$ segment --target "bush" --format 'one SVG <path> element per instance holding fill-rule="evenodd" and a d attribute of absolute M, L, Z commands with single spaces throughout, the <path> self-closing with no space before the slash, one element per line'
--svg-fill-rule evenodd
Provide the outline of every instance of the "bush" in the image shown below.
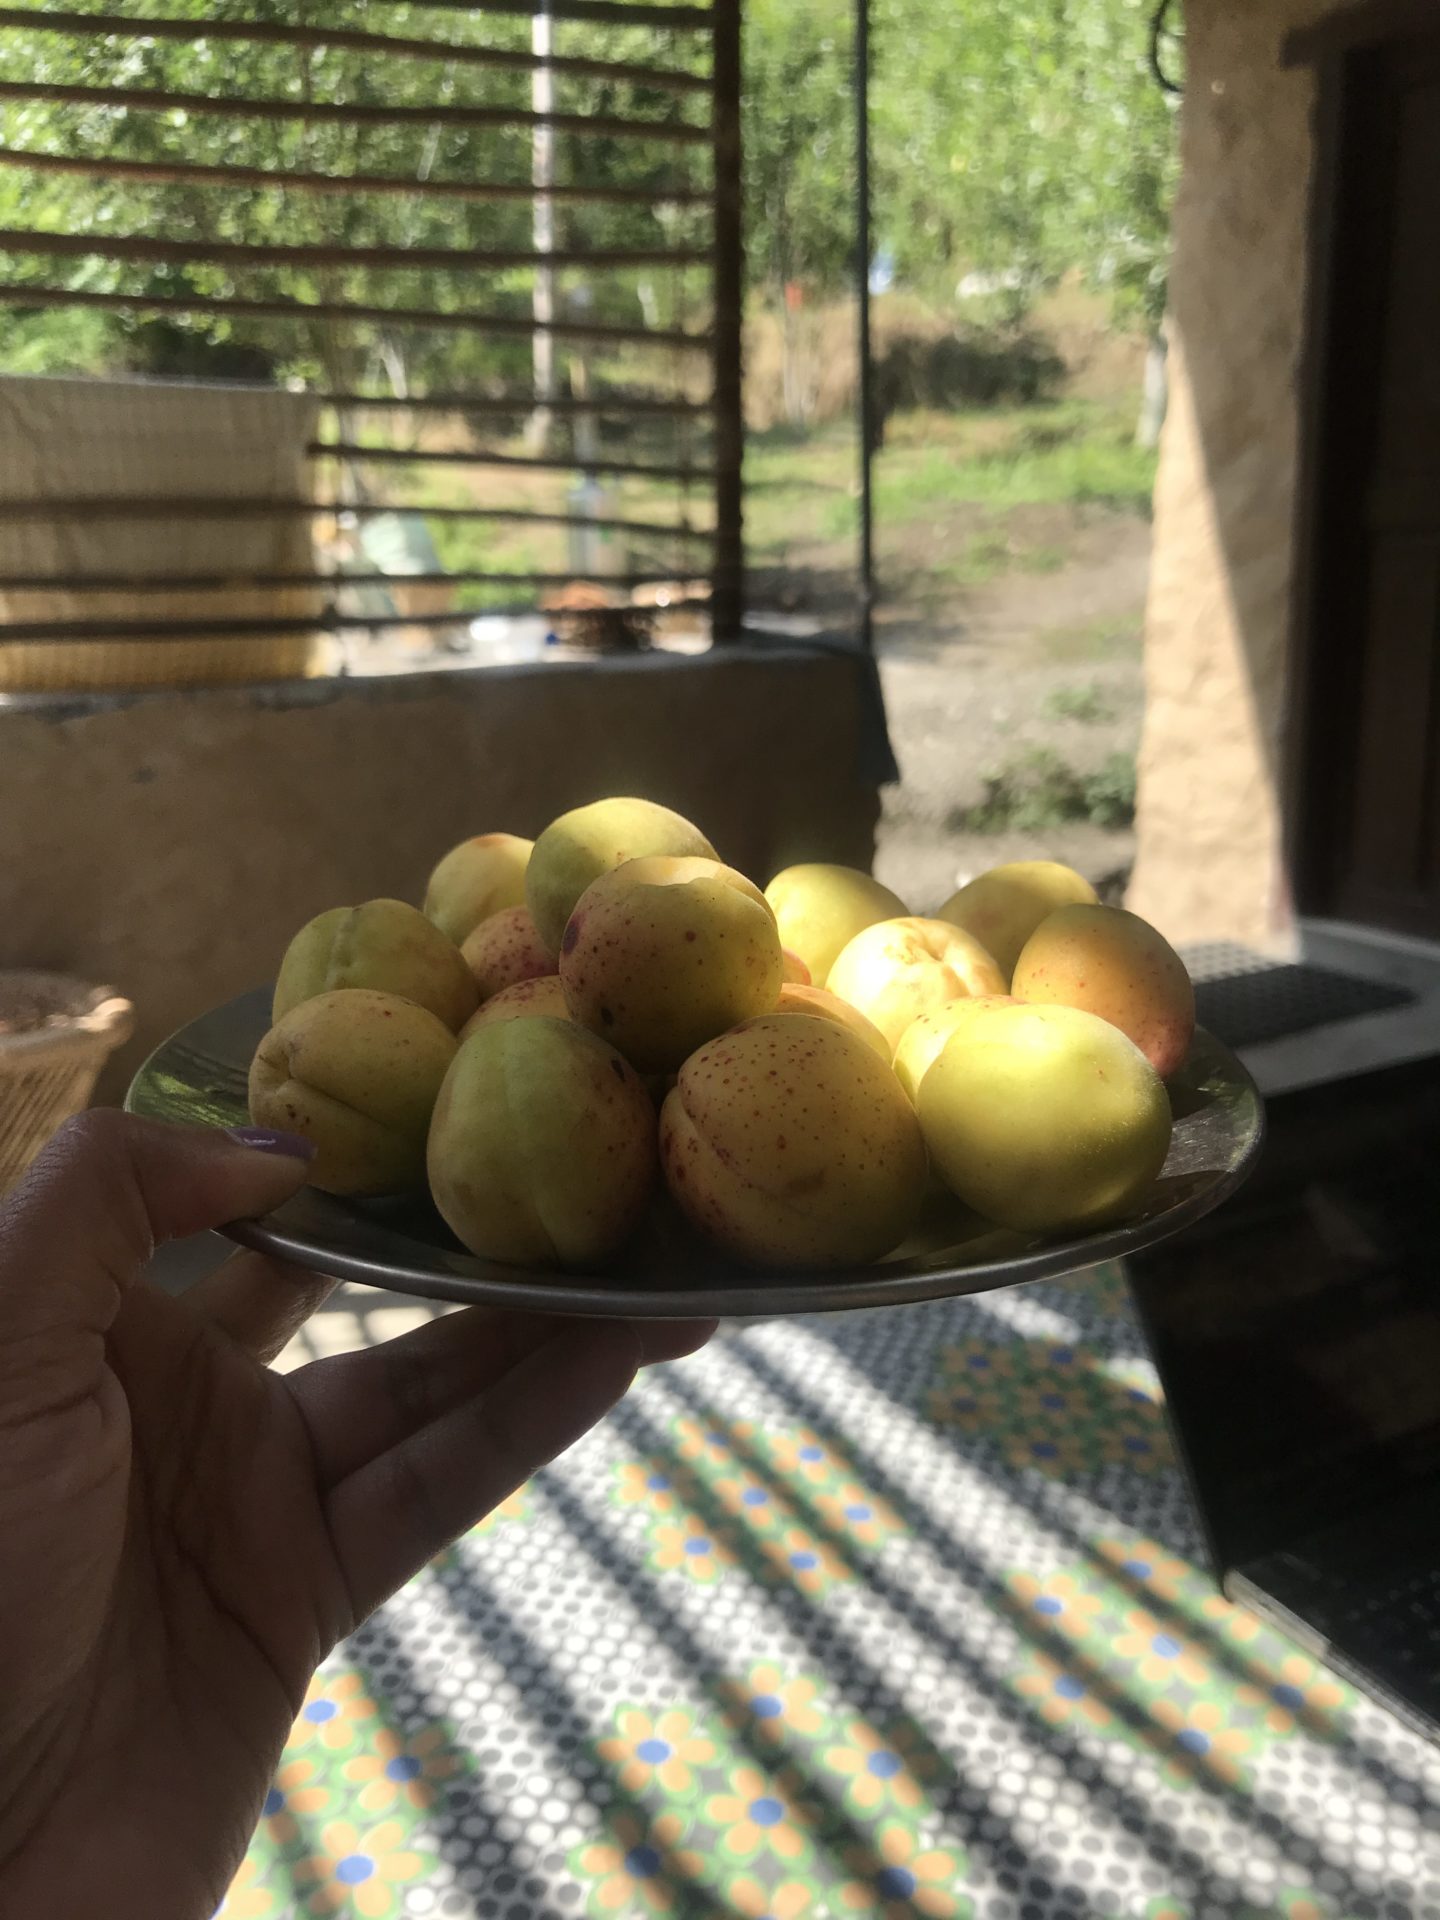
<path fill-rule="evenodd" d="M 956 811 L 948 822 L 954 830 L 991 833 L 1008 828 L 1037 833 L 1080 820 L 1110 829 L 1132 824 L 1135 812 L 1136 772 L 1133 757 L 1119 752 L 1111 754 L 1099 769 L 1081 775 L 1050 747 L 1035 747 L 984 778 L 985 797 L 977 806 Z"/>

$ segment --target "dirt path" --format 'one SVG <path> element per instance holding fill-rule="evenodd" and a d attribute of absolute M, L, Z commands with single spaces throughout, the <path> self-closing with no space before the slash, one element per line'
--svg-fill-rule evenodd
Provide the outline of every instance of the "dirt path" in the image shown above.
<path fill-rule="evenodd" d="M 934 907 L 967 876 L 1001 860 L 1042 855 L 1064 859 L 1116 893 L 1133 854 L 1133 834 L 1081 820 L 974 833 L 959 818 L 986 799 L 988 777 L 1004 774 L 1034 782 L 1062 767 L 1084 777 L 1135 753 L 1142 705 L 1139 642 L 1149 562 L 1150 526 L 1138 515 L 1051 506 L 1017 511 L 1006 519 L 1015 545 L 1023 553 L 1051 543 L 1066 559 L 1052 572 L 1000 571 L 993 580 L 935 597 L 934 542 L 959 538 L 955 524 L 910 527 L 880 547 L 883 580 L 894 582 L 877 615 L 877 646 L 901 784 L 885 793 L 876 872 L 918 910 Z M 929 567 L 924 599 L 904 588 Z"/>

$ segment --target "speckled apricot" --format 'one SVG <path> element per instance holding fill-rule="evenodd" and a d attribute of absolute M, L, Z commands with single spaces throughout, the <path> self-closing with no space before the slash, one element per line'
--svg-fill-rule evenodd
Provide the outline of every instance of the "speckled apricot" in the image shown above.
<path fill-rule="evenodd" d="M 427 883 L 423 908 L 425 915 L 456 944 L 464 940 L 476 925 L 493 913 L 525 902 L 526 875 L 533 842 L 508 833 L 486 833 L 461 841 L 438 862 Z"/>
<path fill-rule="evenodd" d="M 775 1014 L 751 1020 L 710 1042 L 686 1061 L 660 1115 L 661 1160 L 668 1187 L 687 1216 L 729 1250 L 751 1264 L 818 1269 L 878 1259 L 904 1239 L 919 1207 L 926 1181 L 926 1157 L 918 1122 L 894 1074 L 870 1046 L 834 1022 L 799 1014 Z"/>
<path fill-rule="evenodd" d="M 632 859 L 659 855 L 716 858 L 715 850 L 697 827 L 676 812 L 643 798 L 613 797 L 573 809 L 552 822 L 538 838 L 527 873 L 525 896 L 542 939 L 557 956 L 568 920 L 585 889 L 600 877 Z"/>
<path fill-rule="evenodd" d="M 1019 956 L 1012 985 L 1013 994 L 1027 1003 L 1063 1005 L 1098 1015 L 1130 1038 L 1164 1079 L 1183 1063 L 1193 1036 L 1196 1020 L 1194 991 L 1183 961 L 1159 932 L 1140 917 L 1123 909 L 1100 905 L 1076 905 L 1058 910 L 1042 922 Z"/>
<path fill-rule="evenodd" d="M 805 1014 L 834 1021 L 863 1040 L 888 1064 L 890 1060 L 890 1046 L 884 1035 L 856 1008 L 825 989 L 786 983 L 782 987 L 774 1012 Z"/>
<path fill-rule="evenodd" d="M 962 928 L 981 942 L 1009 982 L 1023 946 L 1045 918 L 1062 907 L 1077 903 L 1094 904 L 1098 898 L 1092 885 L 1074 869 L 1054 861 L 1016 861 L 987 870 L 959 890 L 938 909 L 936 917 Z"/>
<path fill-rule="evenodd" d="M 475 1009 L 480 995 L 456 945 L 417 909 L 400 900 L 379 898 L 355 907 L 332 908 L 309 921 L 292 939 L 281 962 L 273 998 L 272 1021 L 278 1021 L 301 1002 L 327 992 L 351 988 L 398 994 L 429 1009 L 453 1031 L 458 1030 Z"/>
<path fill-rule="evenodd" d="M 742 875 L 710 859 L 657 856 L 633 860 L 596 880 L 581 897 L 566 928 L 560 958 L 560 975 L 571 1017 L 613 1044 L 643 1073 L 673 1072 L 698 1046 L 741 1021 L 774 1008 L 782 985 L 782 957 L 774 917 L 762 894 Z"/>
<path fill-rule="evenodd" d="M 552 973 L 516 983 L 504 989 L 485 1002 L 469 1020 L 459 1036 L 462 1042 L 477 1028 L 522 1017 L 537 1016 L 566 1019 L 570 1016 L 558 974 Z"/>
<path fill-rule="evenodd" d="M 656 1175 L 656 1120 L 653 1102 L 634 1071 L 613 1048 L 570 1021 L 538 1017 L 497 1022 L 474 1031 L 460 1048 L 441 1089 L 430 1132 L 428 1166 L 432 1196 L 442 1216 L 465 1245 L 482 1257 L 515 1264 L 572 1267 L 603 1261 L 618 1248 L 640 1219 Z"/>
<path fill-rule="evenodd" d="M 390 1194 L 423 1187 L 427 1131 L 439 1090 L 457 1049 L 454 1035 L 434 1014 L 406 998 L 352 987 L 311 997 L 287 1013 L 260 1041 L 249 1075 L 249 1111 L 255 1124 L 305 1136 L 317 1148 L 307 1176 L 313 1185 L 341 1194 Z"/>
<path fill-rule="evenodd" d="M 482 1002 L 516 983 L 556 973 L 556 962 L 540 938 L 527 907 L 515 905 L 485 918 L 466 938 L 460 950 L 476 982 Z"/>

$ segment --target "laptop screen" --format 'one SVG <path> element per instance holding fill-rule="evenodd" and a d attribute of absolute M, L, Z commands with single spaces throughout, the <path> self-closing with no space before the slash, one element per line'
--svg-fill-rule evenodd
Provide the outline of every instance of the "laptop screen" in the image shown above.
<path fill-rule="evenodd" d="M 1171 1422 L 1219 1574 L 1371 1511 L 1433 1478 L 1440 1525 L 1440 1060 L 1431 1060 L 1277 1097 L 1268 1103 L 1269 1137 L 1259 1166 L 1243 1192 L 1199 1228 L 1130 1262 L 1131 1285 L 1165 1389 Z"/>

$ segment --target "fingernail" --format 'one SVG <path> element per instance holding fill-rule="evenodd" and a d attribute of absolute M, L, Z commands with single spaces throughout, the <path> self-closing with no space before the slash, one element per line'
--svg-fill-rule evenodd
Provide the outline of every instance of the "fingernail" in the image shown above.
<path fill-rule="evenodd" d="M 259 1152 L 308 1162 L 315 1157 L 316 1149 L 314 1143 L 302 1135 L 258 1127 L 240 1127 L 225 1130 L 228 1138 L 243 1146 Z"/>

